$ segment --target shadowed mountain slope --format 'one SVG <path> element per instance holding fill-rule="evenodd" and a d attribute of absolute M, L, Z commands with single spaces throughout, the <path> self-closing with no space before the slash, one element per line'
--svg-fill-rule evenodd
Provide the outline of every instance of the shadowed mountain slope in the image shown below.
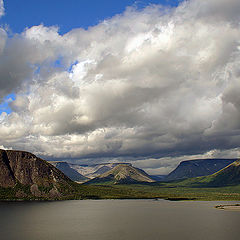
<path fill-rule="evenodd" d="M 84 176 L 70 166 L 70 164 L 66 162 L 48 162 L 50 163 L 54 166 L 61 171 L 72 180 L 74 181 L 81 182 L 88 180 L 88 178 Z"/>
<path fill-rule="evenodd" d="M 240 160 L 236 160 L 236 161 L 232 163 L 223 169 L 211 175 L 197 178 L 192 179 L 190 182 L 191 185 L 195 185 L 211 187 L 221 187 L 226 186 L 239 185 L 240 183 Z"/>
<path fill-rule="evenodd" d="M 194 160 L 184 161 L 179 164 L 177 168 L 164 178 L 164 181 L 169 181 L 196 177 L 201 176 L 205 176 L 210 175 L 222 169 L 235 161 L 237 159 L 200 159 L 198 160 Z"/>

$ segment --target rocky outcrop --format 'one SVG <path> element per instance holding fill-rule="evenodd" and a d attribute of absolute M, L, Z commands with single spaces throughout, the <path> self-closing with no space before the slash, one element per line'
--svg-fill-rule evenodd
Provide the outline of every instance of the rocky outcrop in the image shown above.
<path fill-rule="evenodd" d="M 5 188 L 9 188 L 16 189 L 16 193 L 15 195 L 17 198 L 26 197 L 51 198 L 59 198 L 67 193 L 73 192 L 73 182 L 59 170 L 50 164 L 46 161 L 37 157 L 33 154 L 28 152 L 21 151 L 5 150 L 0 150 L 0 187 Z"/>

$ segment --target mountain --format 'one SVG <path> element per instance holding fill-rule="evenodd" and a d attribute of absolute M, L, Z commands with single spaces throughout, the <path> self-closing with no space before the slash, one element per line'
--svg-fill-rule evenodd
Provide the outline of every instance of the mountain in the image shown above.
<path fill-rule="evenodd" d="M 239 185 L 240 183 L 240 160 L 237 160 L 235 161 L 226 167 L 219 171 L 211 175 L 207 176 L 190 179 L 189 180 L 188 182 L 186 179 L 186 183 L 193 186 L 208 187 L 219 187 L 235 185 Z"/>
<path fill-rule="evenodd" d="M 129 163 L 104 163 L 100 164 L 85 165 L 73 164 L 69 164 L 70 167 L 75 170 L 82 175 L 88 178 L 92 179 L 99 176 L 99 175 L 103 174 L 108 171 L 112 169 L 118 165 L 121 164 L 132 165 Z"/>
<path fill-rule="evenodd" d="M 74 187 L 74 183 L 66 176 L 60 171 L 46 161 L 37 157 L 31 153 L 22 151 L 4 150 L 0 150 L 0 199 L 12 198 L 15 199 L 62 199 L 75 191 Z"/>
<path fill-rule="evenodd" d="M 86 177 L 81 174 L 73 168 L 72 168 L 70 164 L 66 162 L 48 162 L 50 163 L 54 166 L 61 171 L 72 180 L 75 181 L 79 182 L 83 182 L 89 179 L 89 178 Z"/>
<path fill-rule="evenodd" d="M 81 182 L 85 182 L 86 180 L 93 179 L 109 171 L 119 165 L 133 166 L 129 163 L 106 163 L 98 164 L 86 165 L 74 164 L 66 162 L 54 161 L 49 161 L 49 163 L 50 163 L 61 171 L 72 180 L 74 181 Z"/>
<path fill-rule="evenodd" d="M 128 164 L 118 164 L 117 166 L 101 175 L 87 182 L 89 184 L 96 183 L 100 183 L 105 184 L 107 183 L 120 184 L 138 183 L 142 182 L 147 183 L 156 182 L 152 179 L 151 179 L 149 175 L 142 170 L 134 167 Z"/>
<path fill-rule="evenodd" d="M 237 159 L 197 159 L 199 160 L 194 160 L 184 161 L 180 163 L 177 167 L 177 168 L 164 178 L 164 181 L 169 181 L 196 177 L 201 176 L 205 176 L 210 175 L 222 169 L 235 161 Z"/>

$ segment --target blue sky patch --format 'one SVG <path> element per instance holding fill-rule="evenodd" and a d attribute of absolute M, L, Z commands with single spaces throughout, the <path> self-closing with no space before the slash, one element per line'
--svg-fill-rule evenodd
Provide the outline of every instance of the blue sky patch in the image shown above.
<path fill-rule="evenodd" d="M 110 18 L 117 14 L 123 13 L 127 6 L 135 6 L 140 9 L 145 7 L 150 4 L 158 4 L 176 6 L 179 4 L 180 0 L 124 0 L 119 1 L 107 0 L 60 0 L 43 0 L 39 1 L 27 0 L 22 1 L 16 0 L 10 0 L 8 1 L 4 1 L 5 15 L 0 20 L 0 24 L 7 24 L 14 33 L 21 33 L 25 28 L 37 25 L 43 24 L 46 26 L 59 26 L 61 35 L 75 28 L 84 28 L 86 29 L 90 26 L 94 26 L 105 19 Z"/>
<path fill-rule="evenodd" d="M 13 93 L 12 93 L 8 95 L 3 99 L 3 101 L 0 105 L 0 115 L 2 112 L 6 112 L 8 114 L 12 112 L 12 110 L 9 105 L 9 103 L 15 100 L 16 98 L 15 94 Z"/>

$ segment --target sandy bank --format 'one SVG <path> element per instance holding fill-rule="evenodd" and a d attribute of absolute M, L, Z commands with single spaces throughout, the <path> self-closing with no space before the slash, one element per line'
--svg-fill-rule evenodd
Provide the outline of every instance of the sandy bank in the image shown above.
<path fill-rule="evenodd" d="M 225 210 L 240 211 L 240 204 L 236 204 L 234 205 L 219 205 L 215 207 L 218 209 Z"/>

